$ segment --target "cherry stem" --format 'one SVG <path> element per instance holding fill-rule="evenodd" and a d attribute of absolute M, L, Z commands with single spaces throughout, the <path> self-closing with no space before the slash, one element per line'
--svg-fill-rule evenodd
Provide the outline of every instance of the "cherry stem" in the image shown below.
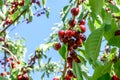
<path fill-rule="evenodd" d="M 66 59 L 65 61 L 64 66 L 64 70 L 62 71 L 63 75 L 62 76 L 63 80 L 64 80 L 65 75 L 67 68 L 67 61 Z M 66 58 L 67 60 L 68 54 L 67 52 L 67 57 Z"/>
<path fill-rule="evenodd" d="M 88 17 L 89 11 L 87 11 L 85 15 L 84 14 L 83 19 L 86 19 L 87 15 Z"/>
<path fill-rule="evenodd" d="M 6 50 L 4 50 L 4 61 L 5 61 L 4 66 L 4 70 L 6 73 L 6 61 L 7 55 L 6 54 Z M 4 47 L 6 47 L 6 33 L 4 33 Z"/>

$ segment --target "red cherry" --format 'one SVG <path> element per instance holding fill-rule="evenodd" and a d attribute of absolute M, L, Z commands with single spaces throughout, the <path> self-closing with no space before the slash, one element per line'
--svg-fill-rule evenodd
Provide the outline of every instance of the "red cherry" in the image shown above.
<path fill-rule="evenodd" d="M 67 61 L 68 63 L 72 63 L 73 59 L 71 57 L 67 57 Z"/>
<path fill-rule="evenodd" d="M 5 76 L 5 73 L 3 72 L 2 71 L 1 76 Z"/>
<path fill-rule="evenodd" d="M 10 75 L 10 72 L 7 72 L 7 75 Z"/>
<path fill-rule="evenodd" d="M 85 35 L 81 33 L 80 36 L 80 40 L 81 38 L 83 42 L 84 41 L 86 40 L 86 36 Z"/>
<path fill-rule="evenodd" d="M 19 6 L 23 6 L 24 4 L 24 0 L 20 1 L 18 4 Z"/>
<path fill-rule="evenodd" d="M 20 64 L 20 61 L 17 61 L 17 64 Z"/>
<path fill-rule="evenodd" d="M 61 44 L 59 43 L 55 43 L 54 48 L 55 50 L 59 50 L 61 48 Z"/>
<path fill-rule="evenodd" d="M 71 38 L 72 36 L 72 30 L 66 30 L 65 35 L 66 37 Z"/>
<path fill-rule="evenodd" d="M 11 65 L 15 65 L 15 62 L 12 62 Z"/>
<path fill-rule="evenodd" d="M 112 78 L 112 80 L 120 80 L 117 75 L 113 75 Z"/>
<path fill-rule="evenodd" d="M 26 74 L 27 72 L 27 70 L 25 68 L 22 70 L 23 74 Z"/>
<path fill-rule="evenodd" d="M 4 38 L 0 38 L 0 42 L 4 41 Z"/>
<path fill-rule="evenodd" d="M 11 19 L 7 19 L 5 22 L 6 25 L 8 25 L 12 23 L 12 20 Z"/>
<path fill-rule="evenodd" d="M 63 38 L 65 34 L 65 31 L 64 30 L 60 30 L 58 33 L 59 38 Z"/>
<path fill-rule="evenodd" d="M 115 36 L 120 36 L 120 30 L 116 30 L 115 32 Z"/>
<path fill-rule="evenodd" d="M 15 59 L 12 57 L 10 57 L 10 60 L 13 61 Z"/>
<path fill-rule="evenodd" d="M 84 25 L 79 25 L 79 27 L 82 33 L 86 32 L 86 26 Z"/>
<path fill-rule="evenodd" d="M 78 46 L 82 46 L 82 39 L 79 39 L 76 41 Z"/>
<path fill-rule="evenodd" d="M 64 80 L 71 80 L 71 77 L 67 75 L 64 77 Z"/>
<path fill-rule="evenodd" d="M 70 27 L 74 27 L 76 25 L 76 21 L 74 20 L 70 20 L 68 24 L 69 24 Z"/>
<path fill-rule="evenodd" d="M 17 80 L 22 80 L 22 75 L 20 73 L 17 77 Z"/>
<path fill-rule="evenodd" d="M 85 20 L 79 20 L 78 23 L 80 25 L 85 25 L 86 21 L 85 23 Z"/>
<path fill-rule="evenodd" d="M 59 80 L 59 78 L 53 78 L 53 80 Z"/>
<path fill-rule="evenodd" d="M 6 62 L 9 62 L 11 60 L 8 58 L 6 58 Z"/>
<path fill-rule="evenodd" d="M 38 1 L 35 3 L 39 6 L 40 6 L 40 2 Z"/>
<path fill-rule="evenodd" d="M 73 59 L 77 57 L 76 53 L 73 49 L 71 52 L 70 50 L 70 57 L 74 58 Z"/>
<path fill-rule="evenodd" d="M 81 62 L 79 58 L 77 57 L 73 59 L 78 63 L 80 63 Z"/>
<path fill-rule="evenodd" d="M 36 3 L 36 0 L 32 0 L 32 3 Z"/>
<path fill-rule="evenodd" d="M 72 77 L 73 76 L 73 72 L 70 70 L 68 70 L 67 73 L 68 76 Z"/>
<path fill-rule="evenodd" d="M 71 12 L 73 16 L 77 16 L 79 13 L 79 8 L 74 8 L 70 10 L 72 11 Z"/>

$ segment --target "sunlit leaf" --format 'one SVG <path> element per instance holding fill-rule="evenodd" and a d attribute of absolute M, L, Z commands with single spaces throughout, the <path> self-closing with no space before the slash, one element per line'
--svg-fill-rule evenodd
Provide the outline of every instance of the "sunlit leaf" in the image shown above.
<path fill-rule="evenodd" d="M 59 50 L 59 53 L 64 60 L 65 60 L 68 52 L 67 47 L 67 45 L 65 44 L 63 45 L 62 46 Z"/>
<path fill-rule="evenodd" d="M 86 53 L 86 57 L 87 57 L 90 63 L 91 63 L 97 60 L 99 53 L 102 39 L 103 33 L 103 28 L 99 28 L 99 29 L 94 30 L 89 36 L 87 40 L 86 39 L 85 49 Z"/>

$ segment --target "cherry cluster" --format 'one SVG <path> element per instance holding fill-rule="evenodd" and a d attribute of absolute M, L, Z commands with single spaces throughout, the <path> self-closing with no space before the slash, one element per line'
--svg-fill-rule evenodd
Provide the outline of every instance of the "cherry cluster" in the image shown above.
<path fill-rule="evenodd" d="M 17 67 L 15 66 L 20 64 L 20 61 L 15 62 L 13 57 L 11 56 L 7 58 L 4 58 L 7 60 L 4 61 L 5 60 L 0 60 L 1 66 L 2 64 L 2 68 L 5 69 L 5 65 L 7 65 L 7 66 L 12 68 L 13 69 Z M 1 76 L 5 77 L 6 75 L 10 75 L 10 74 L 9 70 L 8 72 L 3 72 L 2 71 Z M 4 62 L 6 61 L 6 63 Z"/>
<path fill-rule="evenodd" d="M 28 71 L 24 68 L 22 69 L 22 73 L 17 76 L 17 80 L 29 80 L 29 78 L 27 74 Z"/>
<path fill-rule="evenodd" d="M 79 63 L 81 62 L 77 54 L 76 50 L 78 47 L 82 47 L 83 42 L 87 39 L 86 38 L 84 34 L 86 31 L 85 20 L 81 19 L 83 20 L 80 20 L 76 21 L 75 18 L 79 13 L 79 9 L 80 8 L 76 7 L 71 9 L 71 13 L 73 17 L 70 21 L 69 19 L 68 25 L 68 29 L 66 30 L 59 30 L 58 32 L 58 36 L 60 40 L 60 42 L 58 42 L 54 45 L 54 49 L 57 50 L 59 50 L 61 47 L 62 46 L 61 43 L 69 45 L 68 46 L 68 50 L 67 61 L 68 67 L 66 68 L 68 68 L 65 78 L 65 80 L 71 80 L 74 76 L 75 78 L 75 76 L 72 71 L 71 68 L 72 68 L 72 64 L 73 60 L 78 63 Z"/>

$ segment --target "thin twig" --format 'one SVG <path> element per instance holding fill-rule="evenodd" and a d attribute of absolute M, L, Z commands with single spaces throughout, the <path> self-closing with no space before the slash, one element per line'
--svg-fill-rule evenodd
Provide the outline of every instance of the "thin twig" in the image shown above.
<path fill-rule="evenodd" d="M 4 70 L 6 73 L 6 61 L 7 55 L 6 54 L 6 50 L 4 50 L 4 62 L 5 60 L 4 68 L 5 66 Z M 4 47 L 6 47 L 6 33 L 4 33 Z"/>
<path fill-rule="evenodd" d="M 2 46 L 0 46 L 0 48 L 5 50 L 12 56 L 13 56 L 16 61 L 18 61 L 18 60 L 14 54 L 8 49 Z"/>
<path fill-rule="evenodd" d="M 88 10 L 84 16 L 83 15 L 83 19 L 84 19 L 88 16 L 89 12 Z"/>

